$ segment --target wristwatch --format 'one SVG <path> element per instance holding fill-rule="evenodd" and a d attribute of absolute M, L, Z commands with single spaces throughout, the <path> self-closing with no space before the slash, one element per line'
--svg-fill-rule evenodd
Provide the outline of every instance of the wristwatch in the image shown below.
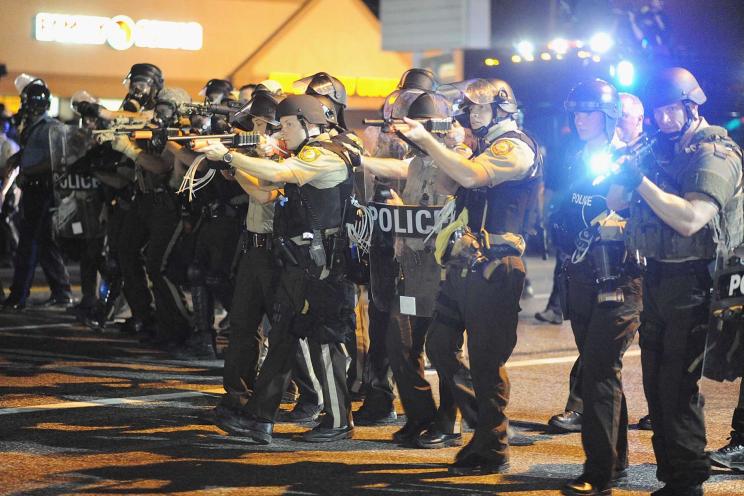
<path fill-rule="evenodd" d="M 228 164 L 230 164 L 231 163 L 233 159 L 233 155 L 229 152 L 228 152 L 224 154 L 222 158 L 222 161 Z"/>

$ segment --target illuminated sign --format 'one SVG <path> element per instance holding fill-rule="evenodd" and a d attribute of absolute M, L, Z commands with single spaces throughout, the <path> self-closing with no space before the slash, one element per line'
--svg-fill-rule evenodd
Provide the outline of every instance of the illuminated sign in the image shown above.
<path fill-rule="evenodd" d="M 338 78 L 344 85 L 349 96 L 372 97 L 385 97 L 397 88 L 400 79 L 365 77 L 354 77 L 338 76 Z M 303 92 L 293 87 L 293 82 L 302 78 L 302 74 L 281 72 L 274 72 L 269 74 L 269 78 L 280 83 L 284 92 L 288 94 L 296 94 Z"/>
<path fill-rule="evenodd" d="M 107 17 L 45 13 L 38 13 L 35 18 L 35 40 L 64 43 L 101 45 L 106 44 L 117 50 L 125 50 L 132 47 L 192 50 L 200 50 L 203 42 L 203 27 L 197 22 L 177 22 L 142 19 L 136 22 L 126 15 L 118 15 L 111 18 Z"/>

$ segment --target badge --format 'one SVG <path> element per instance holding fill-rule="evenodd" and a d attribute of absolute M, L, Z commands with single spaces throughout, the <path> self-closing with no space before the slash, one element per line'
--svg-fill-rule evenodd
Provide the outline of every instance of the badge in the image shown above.
<path fill-rule="evenodd" d="M 511 141 L 507 140 L 502 140 L 496 142 L 491 145 L 490 150 L 491 153 L 496 156 L 503 156 L 507 155 L 514 149 L 514 145 Z"/>
<path fill-rule="evenodd" d="M 320 157 L 321 153 L 317 148 L 311 147 L 304 147 L 300 152 L 298 156 L 299 159 L 306 162 L 312 162 L 316 160 Z"/>

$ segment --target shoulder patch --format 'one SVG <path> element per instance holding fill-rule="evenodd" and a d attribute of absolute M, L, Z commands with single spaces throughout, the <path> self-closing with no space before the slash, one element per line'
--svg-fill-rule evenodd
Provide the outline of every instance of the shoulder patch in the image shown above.
<path fill-rule="evenodd" d="M 491 145 L 489 149 L 492 154 L 496 156 L 504 156 L 509 154 L 515 147 L 515 146 L 511 141 L 507 140 L 500 140 L 495 142 Z"/>
<path fill-rule="evenodd" d="M 299 159 L 306 162 L 313 162 L 321 156 L 321 152 L 318 148 L 310 146 L 305 146 L 298 155 Z"/>

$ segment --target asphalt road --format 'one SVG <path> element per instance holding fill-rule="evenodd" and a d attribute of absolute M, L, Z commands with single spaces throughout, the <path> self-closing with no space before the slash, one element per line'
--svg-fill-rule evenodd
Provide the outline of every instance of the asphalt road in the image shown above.
<path fill-rule="evenodd" d="M 261 448 L 226 435 L 202 417 L 221 391 L 221 361 L 185 362 L 139 345 L 134 339 L 111 330 L 98 334 L 77 325 L 62 312 L 31 310 L 19 315 L 0 315 L 0 494 L 36 495 L 59 494 L 285 494 L 289 495 L 406 493 L 432 495 L 506 494 L 525 495 L 559 494 L 560 485 L 581 473 L 583 458 L 579 434 L 557 435 L 544 433 L 547 419 L 564 407 L 575 348 L 569 326 L 539 325 L 531 316 L 545 305 L 549 289 L 550 263 L 530 258 L 528 265 L 537 295 L 523 302 L 518 344 L 509 364 L 513 395 L 508 411 L 513 423 L 534 444 L 512 448 L 509 474 L 461 478 L 447 476 L 446 464 L 452 461 L 457 449 L 429 450 L 402 449 L 390 442 L 391 434 L 404 423 L 383 427 L 357 427 L 354 440 L 320 446 L 302 442 L 298 436 L 308 426 L 279 424 L 273 445 Z M 631 464 L 629 481 L 614 494 L 647 494 L 658 487 L 649 432 L 636 430 L 635 421 L 647 412 L 642 390 L 639 350 L 634 344 L 626 355 L 624 379 L 631 420 L 630 442 Z M 721 384 L 704 380 L 709 450 L 725 444 L 738 392 L 738 382 Z M 707 494 L 725 495 L 744 494 L 744 475 L 718 469 L 705 487 Z"/>

